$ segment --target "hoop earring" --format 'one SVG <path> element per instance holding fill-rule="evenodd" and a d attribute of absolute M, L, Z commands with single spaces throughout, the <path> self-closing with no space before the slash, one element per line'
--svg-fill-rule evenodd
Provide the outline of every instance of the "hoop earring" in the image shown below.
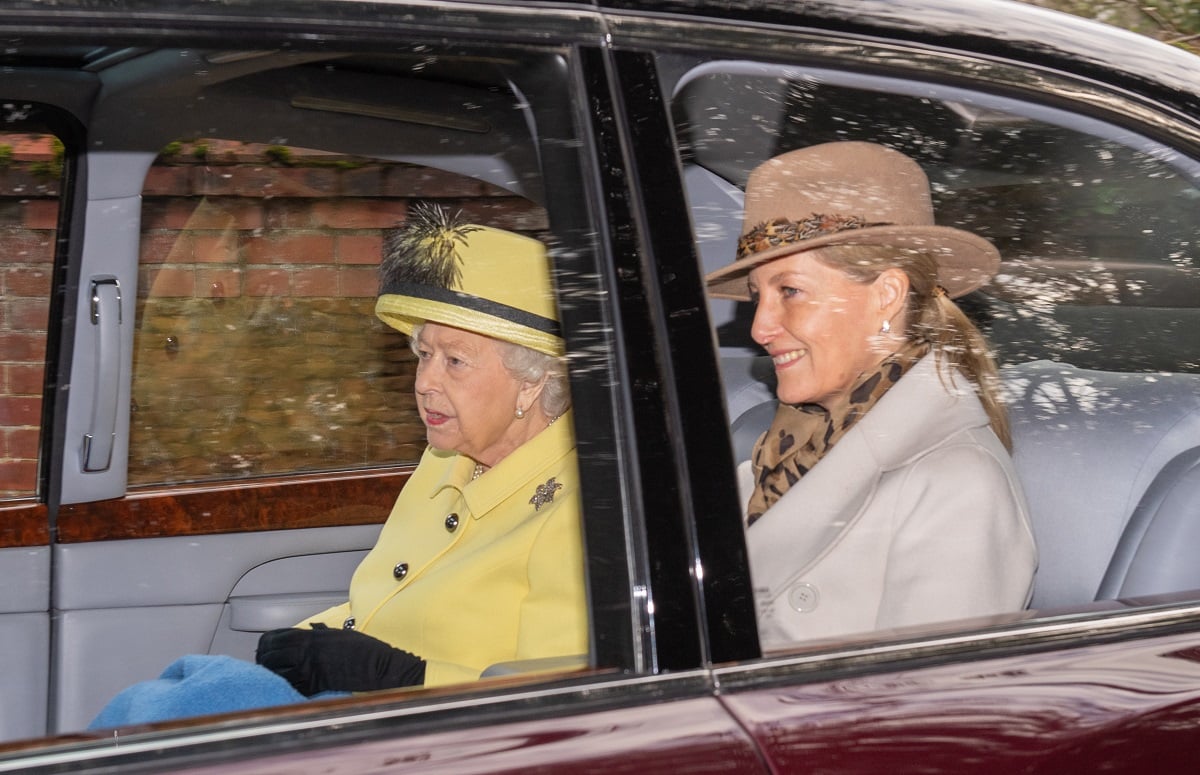
<path fill-rule="evenodd" d="M 516 419 L 523 419 L 526 413 L 524 409 L 517 405 L 514 415 L 515 414 Z"/>
<path fill-rule="evenodd" d="M 891 330 L 891 324 L 889 319 L 885 319 L 882 323 L 880 330 L 881 334 L 889 334 Z"/>

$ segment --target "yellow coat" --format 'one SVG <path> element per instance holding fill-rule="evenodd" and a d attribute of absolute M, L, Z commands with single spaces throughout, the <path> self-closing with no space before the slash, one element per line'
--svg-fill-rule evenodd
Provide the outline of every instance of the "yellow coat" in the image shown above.
<path fill-rule="evenodd" d="M 354 572 L 347 602 L 307 620 L 339 628 L 351 616 L 356 629 L 426 659 L 425 686 L 475 680 L 491 664 L 505 661 L 587 653 L 588 637 L 577 465 L 571 418 L 569 413 L 508 456 L 476 481 L 470 481 L 475 462 L 459 454 L 428 449 L 398 498 L 376 544 Z"/>

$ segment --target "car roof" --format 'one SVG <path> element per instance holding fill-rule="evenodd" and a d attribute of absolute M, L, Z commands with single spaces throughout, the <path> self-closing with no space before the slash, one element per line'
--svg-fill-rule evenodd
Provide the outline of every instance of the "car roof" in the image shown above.
<path fill-rule="evenodd" d="M 490 4 L 532 10 L 598 11 L 602 13 L 664 15 L 733 20 L 795 28 L 807 27 L 900 39 L 1006 58 L 1018 52 L 1022 61 L 1064 67 L 1079 74 L 1104 73 L 1109 83 L 1117 76 L 1135 92 L 1139 83 L 1176 92 L 1179 108 L 1195 113 L 1200 110 L 1200 58 L 1185 50 L 1124 29 L 1015 0 L 740 0 L 736 3 L 720 0 L 490 0 Z M 45 23 L 79 14 L 152 18 L 160 14 L 183 14 L 208 10 L 265 18 L 327 18 L 338 8 L 337 16 L 352 18 L 354 4 L 343 1 L 295 3 L 291 0 L 111 0 L 101 5 L 91 0 L 56 0 L 52 7 L 39 0 L 8 0 L 0 18 L 17 19 L 23 14 Z M 80 44 L 39 51 L 48 63 L 102 66 L 106 58 L 122 52 Z M 440 0 L 435 7 L 480 6 L 473 0 Z M 362 3 L 364 15 L 386 7 L 388 3 Z"/>
<path fill-rule="evenodd" d="M 1118 27 L 1013 0 L 751 0 L 741 0 L 735 4 L 722 0 L 595 0 L 603 10 L 655 15 L 670 14 L 746 21 L 767 25 L 781 25 L 793 29 L 808 27 L 878 37 L 892 38 L 1050 67 L 1097 79 L 1164 102 L 1190 116 L 1200 115 L 1200 57 L 1185 50 Z"/>

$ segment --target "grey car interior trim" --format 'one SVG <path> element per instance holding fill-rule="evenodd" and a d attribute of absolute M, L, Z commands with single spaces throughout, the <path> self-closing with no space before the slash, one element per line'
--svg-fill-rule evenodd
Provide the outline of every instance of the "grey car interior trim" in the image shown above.
<path fill-rule="evenodd" d="M 0 578 L 7 580 L 20 579 L 21 583 L 0 583 L 0 614 L 32 612 L 48 612 L 50 603 L 50 550 L 48 546 L 38 547 L 20 547 L 0 549 Z"/>
<path fill-rule="evenodd" d="M 107 470 L 110 466 L 116 433 L 117 404 L 120 386 L 121 345 L 120 336 L 123 314 L 122 304 L 129 303 L 122 296 L 120 283 L 114 276 L 98 276 L 90 279 L 91 312 L 89 319 L 95 336 L 93 340 L 96 362 L 91 422 L 84 436 L 81 463 L 83 471 L 89 473 Z"/>
<path fill-rule="evenodd" d="M 112 697 L 132 683 L 156 678 L 166 666 L 183 655 L 208 653 L 224 608 L 223 602 L 205 605 L 164 605 L 69 611 L 58 614 L 54 622 L 55 651 L 52 672 L 55 678 L 50 707 L 51 734 L 82 730 Z"/>
<path fill-rule="evenodd" d="M 45 611 L 38 613 L 10 614 L 0 615 L 0 640 L 3 644 L 4 668 L 0 673 L 0 691 L 6 700 L 0 707 L 0 742 L 46 735 L 48 697 L 46 688 L 49 682 L 50 626 Z"/>
<path fill-rule="evenodd" d="M 119 323 L 116 339 L 119 356 L 100 352 L 92 319 L 92 300 L 90 292 L 79 293 L 76 315 L 75 350 L 72 362 L 66 426 L 67 453 L 64 457 L 61 503 L 67 504 L 120 497 L 125 494 L 130 396 L 128 379 L 120 379 L 114 395 L 96 387 L 107 369 L 116 365 L 123 376 L 131 372 L 134 327 L 131 314 Z M 83 246 L 81 276 L 92 278 L 113 278 L 124 288 L 137 288 L 138 229 L 141 207 L 140 196 L 88 201 L 86 216 L 88 227 Z M 107 402 L 115 400 L 115 417 L 112 422 L 111 454 L 112 464 L 94 472 L 87 471 L 83 457 L 84 437 L 93 432 L 93 419 L 104 412 L 93 404 L 97 399 Z M 106 164 L 93 162 L 93 174 L 89 174 L 89 182 L 106 179 Z"/>
<path fill-rule="evenodd" d="M 744 193 L 741 189 L 708 169 L 688 163 L 684 168 L 684 181 L 703 271 L 710 272 L 730 262 L 736 253 L 737 242 L 740 235 Z M 715 330 L 735 320 L 740 302 L 709 297 L 708 302 L 710 321 Z M 760 355 L 763 350 L 748 339 L 743 343 L 720 343 L 721 357 L 740 355 L 753 356 Z"/>
<path fill-rule="evenodd" d="M 225 603 L 238 582 L 259 565 L 281 558 L 358 551 L 372 546 L 382 526 L 368 525 L 172 538 L 158 538 L 57 545 L 55 549 L 54 578 L 57 608 L 61 611 L 165 605 Z M 303 574 L 292 573 L 276 588 L 309 592 L 320 579 L 304 579 Z M 261 594 L 269 588 L 256 580 L 246 594 Z M 106 583 L 96 584 L 95 579 L 104 579 Z"/>
<path fill-rule="evenodd" d="M 56 733 L 82 729 L 116 693 L 135 682 L 154 678 L 172 661 L 187 654 L 220 653 L 251 660 L 260 631 L 280 626 L 291 626 L 329 606 L 345 601 L 353 571 L 379 535 L 380 524 L 205 536 L 68 544 L 55 547 L 56 608 L 54 665 L 56 678 L 50 714 Z"/>
<path fill-rule="evenodd" d="M 1087 370 L 1060 363 L 1038 361 L 1002 369 L 1014 438 L 1014 462 L 1028 498 L 1040 558 L 1032 608 L 1053 608 L 1095 600 L 1104 575 L 1139 502 L 1167 464 L 1183 452 L 1195 446 L 1200 434 L 1200 375 L 1121 373 Z"/>
<path fill-rule="evenodd" d="M 231 598 L 229 629 L 241 632 L 261 633 L 280 628 L 292 627 L 314 614 L 345 602 L 346 594 L 297 593 L 284 595 L 240 596 Z M 348 563 L 351 574 L 365 553 L 354 553 L 354 558 Z"/>
<path fill-rule="evenodd" d="M 50 622 L 50 547 L 19 547 L 0 550 L 0 578 L 8 580 L 0 586 L 0 639 L 5 664 L 0 672 L 0 691 L 7 700 L 0 709 L 0 742 L 44 735 L 46 730 L 47 687 L 49 683 Z M 18 578 L 21 583 L 11 583 Z"/>

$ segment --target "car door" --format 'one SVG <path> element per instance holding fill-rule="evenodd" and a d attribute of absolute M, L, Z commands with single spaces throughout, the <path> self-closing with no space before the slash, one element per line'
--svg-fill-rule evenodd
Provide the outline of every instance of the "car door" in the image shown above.
<path fill-rule="evenodd" d="M 249 6 L 198 19 L 186 9 L 160 7 L 151 35 L 141 8 L 77 9 L 35 18 L 12 9 L 0 22 L 48 49 L 83 35 L 89 46 L 60 53 L 56 64 L 100 83 L 83 142 L 65 148 L 88 180 L 73 211 L 73 254 L 62 259 L 64 307 L 60 362 L 71 386 L 52 445 L 48 507 L 55 530 L 50 731 L 68 736 L 16 747 L 0 768 L 161 768 L 174 753 L 198 765 L 285 754 L 291 766 L 323 766 L 312 746 L 352 755 L 373 738 L 384 755 L 398 736 L 417 761 L 491 761 L 497 749 L 515 746 L 549 762 L 691 760 L 697 768 L 744 772 L 762 766 L 752 744 L 714 698 L 704 664 L 709 652 L 693 580 L 695 546 L 677 482 L 680 450 L 664 442 L 678 425 L 664 394 L 662 341 L 652 333 L 665 322 L 647 246 L 629 214 L 640 207 L 599 16 L 577 10 L 527 12 L 502 4 L 404 5 L 381 17 L 378 7 L 329 3 L 271 11 Z M 111 694 L 189 651 L 250 657 L 257 634 L 338 599 L 408 473 L 405 456 L 423 445 L 413 420 L 408 343 L 372 320 L 372 274 L 387 233 L 411 202 L 433 198 L 493 224 L 541 237 L 552 249 L 570 361 L 584 497 L 592 646 L 566 674 L 519 675 L 446 690 L 364 698 L 158 729 L 82 730 Z M 745 598 L 745 575 L 736 553 L 709 573 L 715 590 Z M 756 654 L 753 629 L 733 627 L 715 651 L 724 660 Z M 579 737 L 597 739 L 594 752 L 568 743 Z M 212 737 L 213 723 L 246 731 Z M 651 126 L 667 140 L 664 113 Z M 330 18 L 341 19 L 338 36 L 328 37 Z"/>
<path fill-rule="evenodd" d="M 525 130 L 526 117 L 490 97 L 487 86 L 436 89 L 435 79 L 404 78 L 424 56 L 411 51 L 375 68 L 340 55 L 118 48 L 78 53 L 74 63 L 95 95 L 86 108 L 86 140 L 66 148 L 80 180 L 69 255 L 58 270 L 71 276 L 60 354 L 70 390 L 49 393 L 66 406 L 48 477 L 55 540 L 50 564 L 39 554 L 39 572 L 54 567 L 48 732 L 78 731 L 120 688 L 152 678 L 179 654 L 216 652 L 250 659 L 260 632 L 293 623 L 344 599 L 350 575 L 375 535 L 425 442 L 410 399 L 413 357 L 371 314 L 378 260 L 387 234 L 417 198 L 438 199 L 535 235 L 548 227 L 527 149 L 510 139 Z M 384 99 L 413 106 L 392 105 L 382 119 L 369 112 Z"/>
<path fill-rule="evenodd" d="M 672 251 L 676 275 L 711 271 L 732 261 L 741 229 L 741 197 L 748 171 L 777 153 L 833 140 L 862 140 L 889 145 L 917 158 L 933 182 L 939 222 L 982 233 L 998 245 L 1005 260 L 994 281 L 959 304 L 986 330 L 1001 362 L 1015 438 L 1014 459 L 1029 505 L 1041 558 L 1030 609 L 999 617 L 799 641 L 756 660 L 716 668 L 723 703 L 750 729 L 777 771 L 1045 772 L 1108 767 L 1187 772 L 1195 763 L 1194 724 L 1200 713 L 1200 677 L 1191 658 L 1200 638 L 1195 574 L 1183 542 L 1195 527 L 1192 466 L 1200 436 L 1195 328 L 1196 202 L 1200 197 L 1197 117 L 1177 111 L 1167 89 L 1157 107 L 1123 102 L 1118 89 L 1071 76 L 1072 54 L 1062 52 L 1062 74 L 1033 68 L 1018 45 L 999 62 L 957 51 L 950 58 L 894 29 L 872 44 L 825 30 L 819 36 L 800 32 L 819 20 L 763 10 L 776 28 L 740 26 L 716 6 L 694 9 L 692 24 L 670 19 L 671 40 L 644 16 L 612 21 L 628 95 L 658 94 L 671 108 L 683 191 L 654 199 L 650 230 L 672 228 L 671 201 L 686 201 L 698 252 Z M 744 460 L 774 414 L 771 368 L 758 369 L 747 306 L 714 299 L 710 304 L 736 460 Z M 713 407 L 691 407 L 690 374 L 677 376 L 683 422 L 705 422 Z M 1110 40 L 1102 29 L 1083 27 L 1084 49 L 1139 50 L 1138 41 Z M 705 498 L 695 502 L 697 525 L 723 520 L 722 504 Z M 709 449 L 695 443 L 701 479 L 690 486 L 707 494 Z M 810 586 L 794 605 L 802 612 L 821 604 L 820 589 Z M 661 162 L 660 181 L 669 172 L 658 147 L 644 156 L 644 171 Z M 1163 51 L 1164 58 L 1197 73 L 1197 62 Z M 1004 17 L 1010 31 L 1022 29 L 1022 15 L 1014 9 Z M 965 20 L 958 33 L 984 35 L 986 20 L 978 28 Z"/>

